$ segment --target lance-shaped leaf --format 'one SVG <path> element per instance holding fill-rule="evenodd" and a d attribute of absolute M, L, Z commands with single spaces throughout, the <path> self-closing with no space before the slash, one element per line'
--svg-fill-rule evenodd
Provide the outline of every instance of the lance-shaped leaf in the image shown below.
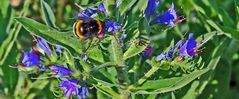
<path fill-rule="evenodd" d="M 35 21 L 31 19 L 27 18 L 20 17 L 15 19 L 22 24 L 24 28 L 30 32 L 34 33 L 36 35 L 41 37 L 45 39 L 50 43 L 53 44 L 57 44 L 61 45 L 67 49 L 71 52 L 77 52 L 78 54 L 82 54 L 82 43 L 78 38 L 74 37 L 73 33 L 71 32 L 60 32 L 50 27 Z"/>
<path fill-rule="evenodd" d="M 163 93 L 167 92 L 174 91 L 181 88 L 185 86 L 195 79 L 199 77 L 205 73 L 209 71 L 209 69 L 207 68 L 201 70 L 197 70 L 189 74 L 185 75 L 181 77 L 175 77 L 167 79 L 155 80 L 149 80 L 145 82 L 142 86 L 136 88 L 136 89 L 140 89 L 135 93 L 146 94 L 154 94 Z"/>
<path fill-rule="evenodd" d="M 43 0 L 39 1 L 41 2 L 41 7 L 44 17 L 44 19 L 47 25 L 54 28 L 58 28 L 57 27 L 55 24 L 55 17 L 53 12 L 48 4 Z"/>
<path fill-rule="evenodd" d="M 132 6 L 138 1 L 136 0 L 123 0 L 122 3 L 119 8 L 120 15 L 121 15 L 125 14 L 126 11 L 132 9 L 133 7 Z"/>

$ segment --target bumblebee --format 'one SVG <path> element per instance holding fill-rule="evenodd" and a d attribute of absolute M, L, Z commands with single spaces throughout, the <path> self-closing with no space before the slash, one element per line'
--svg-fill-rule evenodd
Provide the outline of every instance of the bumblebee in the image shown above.
<path fill-rule="evenodd" d="M 74 23 L 73 29 L 75 36 L 79 37 L 82 40 L 89 39 L 87 38 L 92 38 L 93 36 L 97 36 L 98 38 L 102 38 L 104 35 L 103 31 L 104 23 L 101 21 L 97 19 L 95 21 L 94 19 L 86 21 L 80 19 L 78 20 Z"/>

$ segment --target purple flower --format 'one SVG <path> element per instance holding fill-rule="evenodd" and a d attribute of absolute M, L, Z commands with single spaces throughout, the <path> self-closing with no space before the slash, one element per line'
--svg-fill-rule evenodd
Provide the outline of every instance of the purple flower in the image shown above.
<path fill-rule="evenodd" d="M 156 61 L 160 61 L 164 59 L 166 56 L 164 53 L 162 53 L 156 57 Z"/>
<path fill-rule="evenodd" d="M 60 88 L 63 90 L 64 90 L 64 96 L 65 96 L 69 99 L 71 99 L 69 98 L 73 95 L 77 95 L 78 93 L 77 80 L 73 79 L 69 80 L 65 79 L 62 79 L 62 80 L 58 86 Z"/>
<path fill-rule="evenodd" d="M 105 23 L 105 28 L 107 32 L 112 32 L 113 33 L 117 30 L 119 30 L 122 26 L 119 24 L 111 20 L 107 20 L 106 25 Z"/>
<path fill-rule="evenodd" d="M 174 9 L 174 4 L 172 3 L 171 7 L 165 12 L 162 14 L 155 17 L 150 23 L 151 25 L 156 24 L 161 24 L 170 26 L 174 27 L 175 25 L 174 20 L 177 19 L 176 11 Z"/>
<path fill-rule="evenodd" d="M 45 40 L 39 37 L 37 39 L 37 47 L 43 50 L 45 53 L 52 54 L 52 52 L 49 46 Z"/>
<path fill-rule="evenodd" d="M 196 50 L 197 43 L 194 39 L 193 37 L 193 33 L 190 33 L 189 36 L 188 40 L 185 42 L 179 50 L 179 55 L 182 56 L 193 56 L 201 52 L 204 48 L 199 50 Z"/>
<path fill-rule="evenodd" d="M 33 50 L 34 51 L 29 52 L 23 51 L 22 64 L 27 67 L 35 66 L 40 64 L 41 60 L 40 59 L 39 53 Z"/>
<path fill-rule="evenodd" d="M 56 65 L 48 67 L 52 70 L 50 71 L 57 73 L 53 76 L 57 78 L 58 78 L 71 75 L 73 71 L 63 66 L 57 66 Z"/>
<path fill-rule="evenodd" d="M 57 45 L 56 48 L 56 52 L 62 53 L 63 51 L 61 50 L 63 50 L 61 46 L 59 45 Z"/>
<path fill-rule="evenodd" d="M 83 21 L 88 21 L 92 19 L 96 16 L 98 15 L 97 10 L 97 8 L 88 8 L 82 11 L 83 12 L 78 13 L 78 19 L 85 20 Z"/>
<path fill-rule="evenodd" d="M 146 9 L 145 16 L 148 17 L 155 12 L 155 11 L 158 7 L 159 5 L 159 1 L 157 0 L 148 0 L 147 8 Z"/>
<path fill-rule="evenodd" d="M 88 90 L 86 86 L 85 82 L 84 80 L 80 89 L 79 87 L 79 91 L 78 89 L 79 93 L 78 94 L 78 99 L 84 99 L 88 97 L 89 95 Z"/>
<path fill-rule="evenodd" d="M 166 54 L 166 59 L 168 60 L 173 58 L 173 55 L 175 48 L 171 48 Z"/>
<path fill-rule="evenodd" d="M 151 45 L 148 45 L 145 49 L 142 56 L 144 57 L 142 58 L 146 58 L 145 59 L 151 56 L 153 51 L 153 49 Z"/>
<path fill-rule="evenodd" d="M 98 10 L 104 12 L 106 15 L 107 13 L 103 3 L 100 3 L 98 6 Z"/>

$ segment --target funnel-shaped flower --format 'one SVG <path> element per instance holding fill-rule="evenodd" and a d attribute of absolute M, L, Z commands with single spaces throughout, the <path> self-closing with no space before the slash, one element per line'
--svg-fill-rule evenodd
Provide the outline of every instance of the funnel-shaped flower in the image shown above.
<path fill-rule="evenodd" d="M 77 80 L 73 79 L 69 80 L 65 79 L 62 79 L 62 80 L 58 86 L 60 88 L 63 90 L 64 90 L 64 96 L 68 97 L 68 99 L 71 99 L 69 98 L 73 95 L 77 95 L 78 93 Z"/>
<path fill-rule="evenodd" d="M 40 59 L 39 53 L 33 50 L 34 51 L 29 52 L 23 51 L 22 64 L 27 67 L 35 66 L 40 64 L 41 60 Z"/>
<path fill-rule="evenodd" d="M 157 0 L 148 0 L 147 8 L 146 9 L 145 13 L 145 17 L 148 17 L 155 12 L 155 11 L 159 5 L 159 1 Z"/>
<path fill-rule="evenodd" d="M 155 17 L 150 23 L 151 25 L 156 24 L 162 24 L 167 26 L 171 26 L 174 27 L 175 25 L 174 20 L 178 19 L 177 18 L 176 11 L 174 9 L 174 4 L 172 3 L 171 7 L 165 12 L 162 14 Z"/>
<path fill-rule="evenodd" d="M 57 66 L 56 65 L 48 67 L 52 70 L 50 71 L 57 73 L 53 76 L 57 78 L 58 78 L 71 75 L 73 71 L 72 70 L 67 68 L 63 66 Z"/>
<path fill-rule="evenodd" d="M 188 40 L 186 40 L 186 41 L 179 50 L 179 55 L 182 56 L 193 56 L 201 52 L 203 49 L 198 50 L 196 49 L 197 45 L 197 43 L 194 39 L 193 37 L 193 33 L 190 33 L 189 36 Z"/>

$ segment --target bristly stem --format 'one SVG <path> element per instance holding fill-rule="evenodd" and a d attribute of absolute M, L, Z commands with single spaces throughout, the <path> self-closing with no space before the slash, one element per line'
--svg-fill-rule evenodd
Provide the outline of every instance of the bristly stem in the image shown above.
<path fill-rule="evenodd" d="M 128 83 L 129 79 L 128 81 L 127 66 L 126 68 L 125 63 L 123 59 L 123 52 L 121 47 L 117 41 L 115 37 L 112 36 L 111 39 L 112 37 L 111 41 L 112 39 L 111 43 L 111 47 L 110 52 L 111 52 L 113 61 L 116 63 L 117 76 L 120 86 L 119 93 L 120 91 L 121 99 L 129 99 L 130 94 L 127 90 Z"/>

